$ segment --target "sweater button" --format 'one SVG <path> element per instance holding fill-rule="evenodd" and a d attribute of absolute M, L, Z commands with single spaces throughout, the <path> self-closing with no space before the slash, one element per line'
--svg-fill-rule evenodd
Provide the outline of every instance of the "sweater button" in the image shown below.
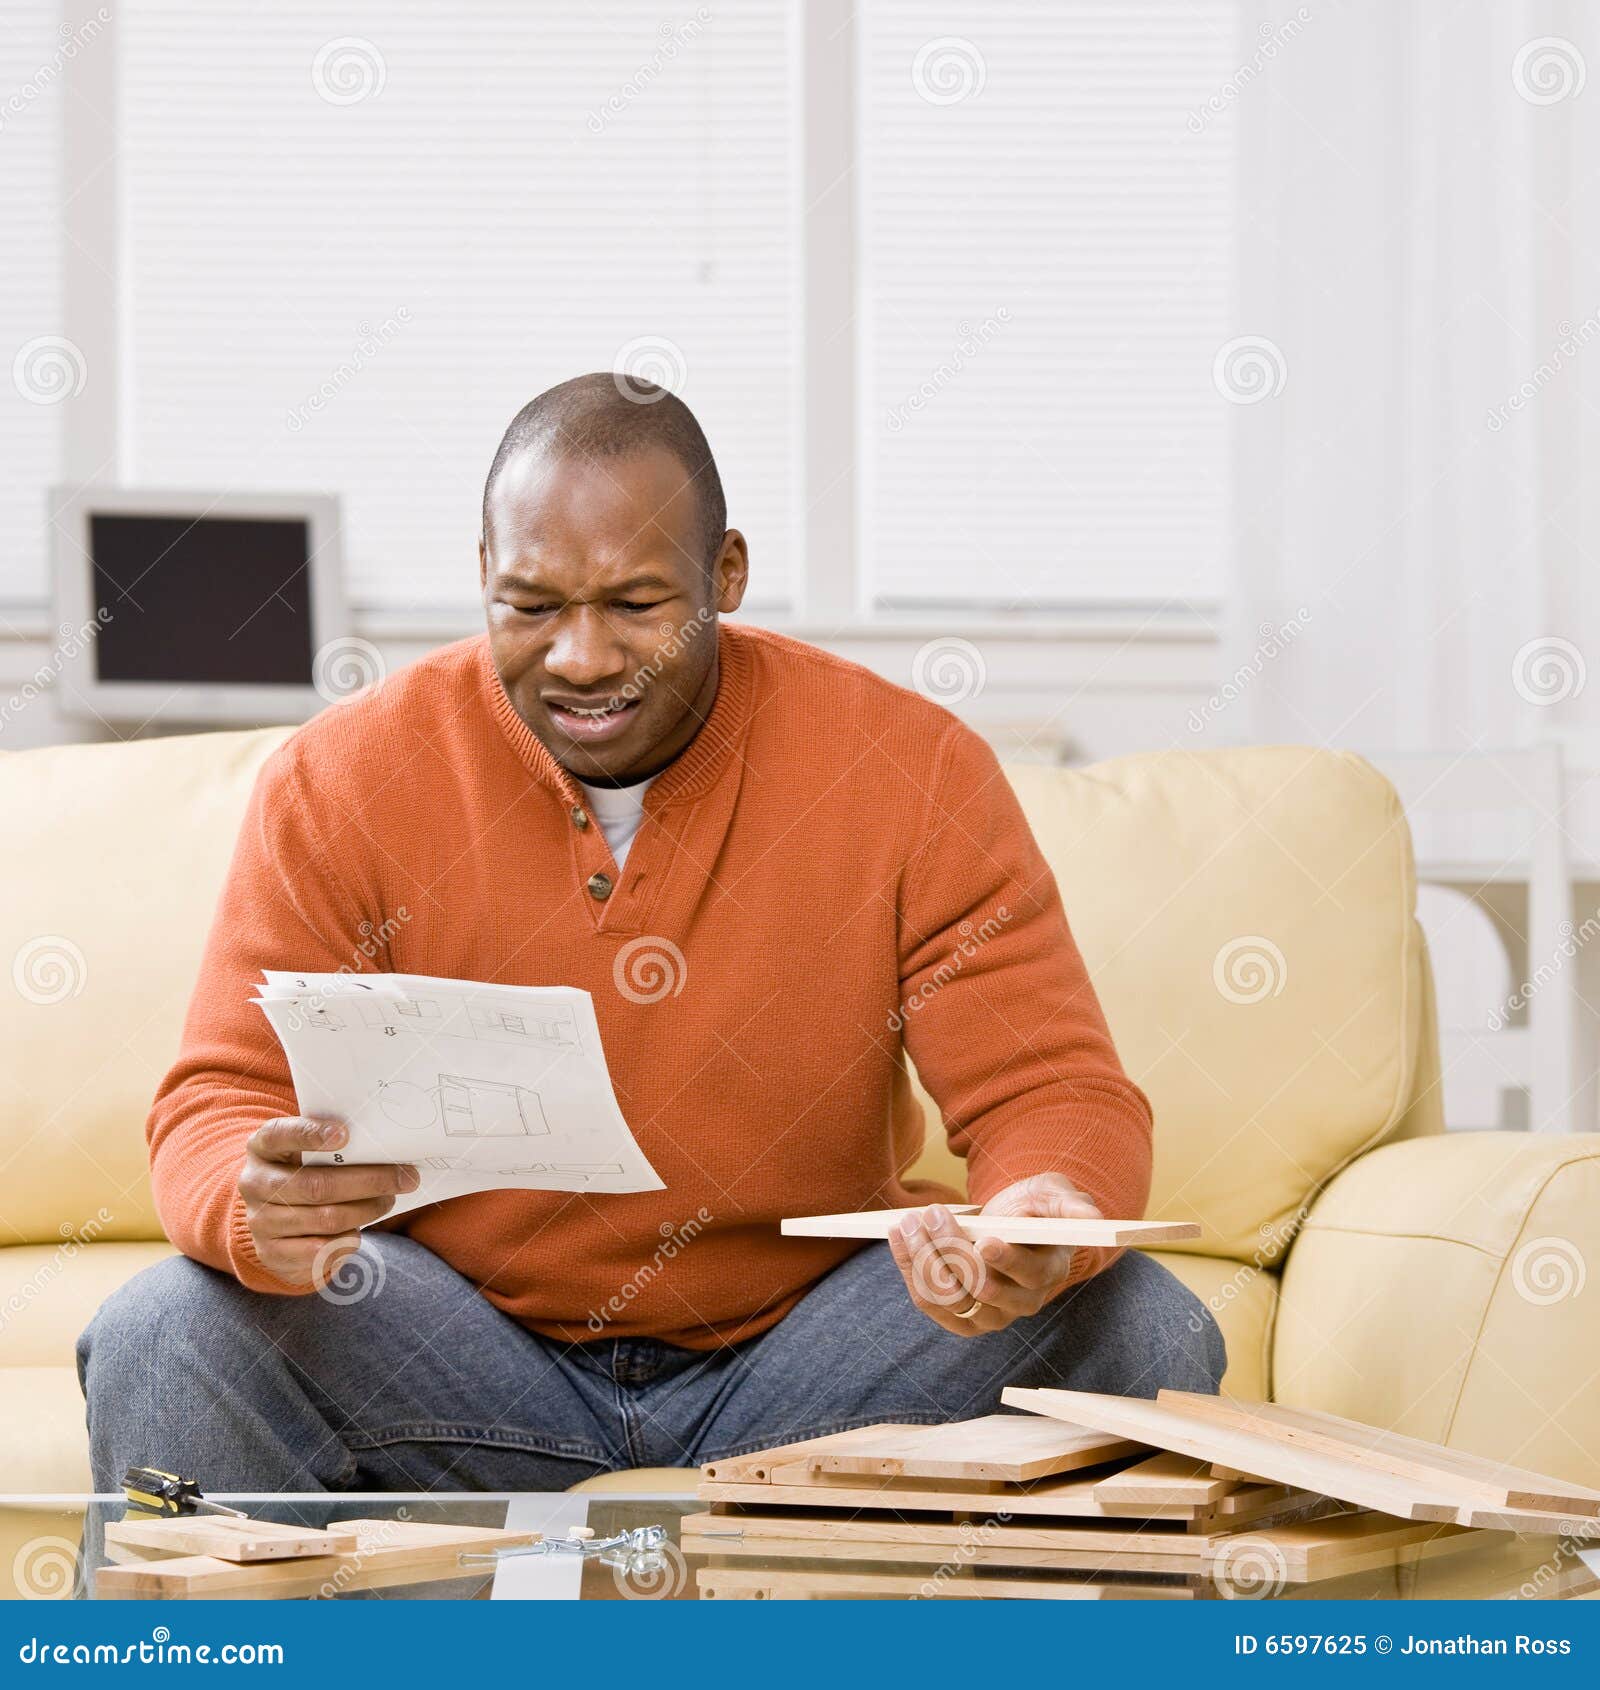
<path fill-rule="evenodd" d="M 570 817 L 574 826 L 581 831 L 589 826 L 589 818 L 585 810 L 580 806 L 574 806 L 570 812 Z"/>
<path fill-rule="evenodd" d="M 608 898 L 613 889 L 613 883 L 608 875 L 598 872 L 589 877 L 586 883 L 587 890 L 598 901 L 603 901 Z"/>

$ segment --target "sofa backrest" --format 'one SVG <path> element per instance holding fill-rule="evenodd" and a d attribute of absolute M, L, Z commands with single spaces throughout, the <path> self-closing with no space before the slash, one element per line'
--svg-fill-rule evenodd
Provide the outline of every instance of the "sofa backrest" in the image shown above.
<path fill-rule="evenodd" d="M 1353 755 L 1298 747 L 1146 753 L 1076 771 L 1018 765 L 1007 770 L 1054 872 L 1125 1065 L 1152 1098 L 1158 1130 L 1153 1214 L 1201 1221 L 1200 1253 L 1272 1263 L 1285 1249 L 1301 1206 L 1345 1161 L 1387 1136 L 1438 1128 L 1427 956 L 1413 917 L 1414 881 L 1408 830 L 1392 787 Z M 0 813 L 9 821 L 0 848 L 0 1017 L 0 1218 L 9 1242 L 52 1242 L 71 1230 L 106 1238 L 159 1238 L 146 1177 L 143 1124 L 154 1089 L 172 1060 L 213 908 L 255 772 L 288 731 L 275 729 L 0 755 Z"/>
<path fill-rule="evenodd" d="M 24 751 L 0 756 L 0 1003 L 0 1222 L 6 1243 L 162 1237 L 149 1192 L 143 1125 L 157 1084 L 176 1055 L 185 1012 L 219 890 L 256 771 L 289 730 L 274 729 Z"/>

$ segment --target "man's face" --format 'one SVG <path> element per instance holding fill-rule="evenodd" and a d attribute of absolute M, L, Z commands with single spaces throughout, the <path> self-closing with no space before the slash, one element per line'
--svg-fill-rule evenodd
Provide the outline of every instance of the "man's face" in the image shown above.
<path fill-rule="evenodd" d="M 716 615 L 736 609 L 744 593 L 747 562 L 744 538 L 730 529 L 712 569 L 707 569 L 694 487 L 686 468 L 673 454 L 655 447 L 632 455 L 595 461 L 528 452 L 506 465 L 492 491 L 479 563 L 492 655 L 503 686 L 521 718 L 562 767 L 579 780 L 642 780 L 674 759 L 691 741 L 716 697 Z"/>

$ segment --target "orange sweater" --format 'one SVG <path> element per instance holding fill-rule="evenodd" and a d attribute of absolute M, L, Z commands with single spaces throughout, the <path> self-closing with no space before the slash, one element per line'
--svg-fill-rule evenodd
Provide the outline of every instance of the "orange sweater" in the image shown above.
<path fill-rule="evenodd" d="M 947 712 L 859 667 L 775 634 L 723 625 L 720 686 L 708 724 L 648 791 L 645 819 L 619 875 L 598 827 L 572 821 L 581 794 L 512 710 L 480 637 L 439 650 L 357 701 L 323 712 L 272 756 L 256 784 L 216 915 L 178 1059 L 161 1086 L 147 1127 L 156 1197 L 168 1234 L 180 1249 L 264 1292 L 291 1292 L 256 1259 L 235 1186 L 247 1137 L 266 1117 L 297 1112 L 283 1052 L 250 995 L 261 969 L 373 969 L 589 990 L 624 1114 L 667 1189 L 622 1197 L 499 1191 L 462 1198 L 385 1222 L 428 1246 L 533 1331 L 566 1341 L 643 1334 L 702 1349 L 764 1331 L 858 1243 L 779 1237 L 780 1216 L 910 1204 L 951 1194 L 902 1182 L 923 1130 L 902 1064 L 902 1042 L 941 1108 L 976 1202 L 1034 1171 L 1060 1170 L 1116 1217 L 1140 1216 L 1149 1184 L 1151 1120 L 1145 1095 L 1125 1076 L 1045 863 L 990 749 Z M 621 995 L 612 967 L 622 945 L 643 934 L 671 941 L 686 959 L 683 990 L 644 1004 Z M 619 883 L 603 903 L 585 885 L 602 870 Z M 1075 1278 L 1103 1268 L 1110 1254 L 1084 1251 Z"/>

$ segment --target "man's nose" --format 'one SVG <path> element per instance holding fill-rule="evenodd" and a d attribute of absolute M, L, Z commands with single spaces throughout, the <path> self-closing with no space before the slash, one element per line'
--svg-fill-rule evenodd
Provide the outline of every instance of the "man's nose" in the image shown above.
<path fill-rule="evenodd" d="M 585 689 L 593 688 L 624 674 L 627 668 L 627 651 L 601 614 L 585 607 L 575 607 L 562 617 L 545 659 L 547 673 L 576 688 Z"/>

